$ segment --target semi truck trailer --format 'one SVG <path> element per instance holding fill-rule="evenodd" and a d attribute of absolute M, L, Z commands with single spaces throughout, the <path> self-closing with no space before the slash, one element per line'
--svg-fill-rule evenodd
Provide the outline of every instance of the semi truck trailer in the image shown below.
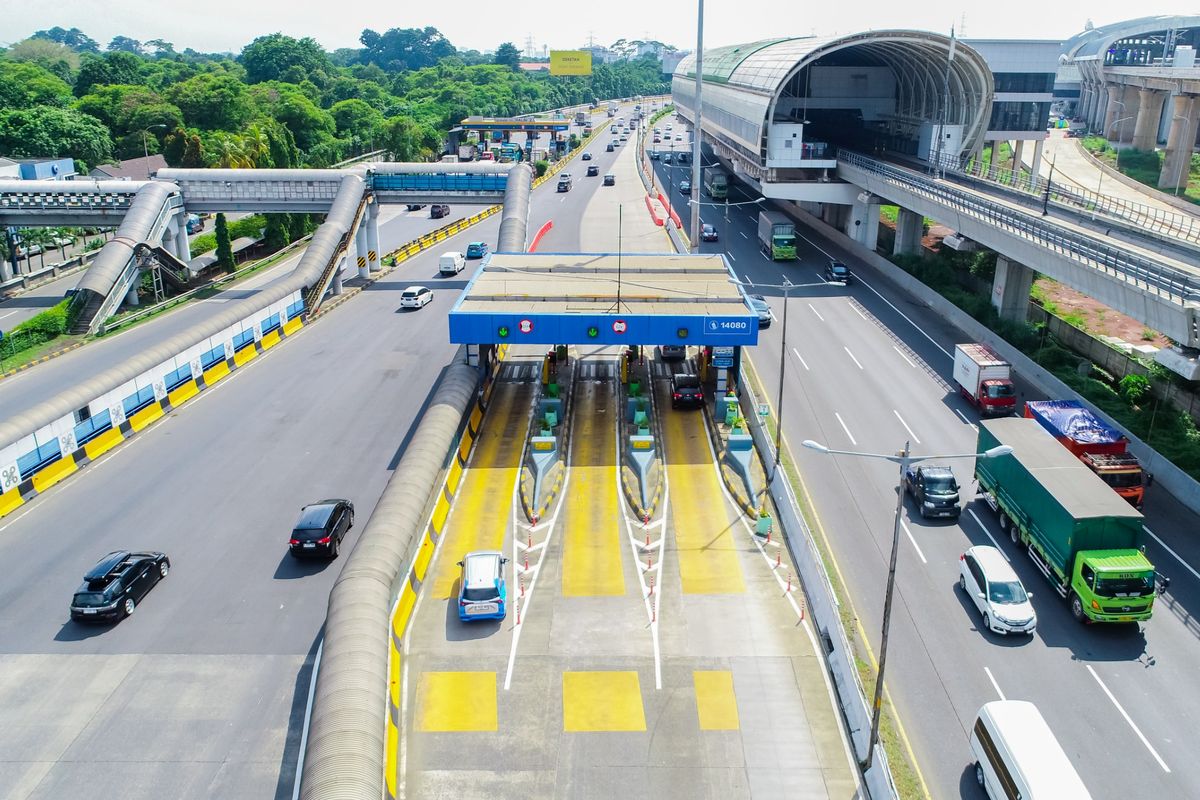
<path fill-rule="evenodd" d="M 1025 416 L 1036 421 L 1125 500 L 1140 510 L 1144 502 L 1144 472 L 1137 457 L 1128 451 L 1129 438 L 1107 424 L 1079 402 L 1072 400 L 1026 402 Z"/>
<path fill-rule="evenodd" d="M 998 515 L 1000 528 L 1022 547 L 1062 597 L 1068 601 L 1072 615 L 1080 622 L 1128 622 L 1149 620 L 1157 592 L 1170 582 L 1160 577 L 1144 552 L 1142 516 L 1031 418 L 1012 417 L 981 421 L 978 437 L 978 453 L 1003 445 L 1013 448 L 1010 454 L 976 460 L 975 473 L 983 497 Z"/>
<path fill-rule="evenodd" d="M 758 224 L 758 240 L 763 251 L 773 260 L 793 260 L 797 258 L 796 245 L 796 237 L 794 223 L 783 213 L 775 211 L 763 211 L 759 213 Z"/>

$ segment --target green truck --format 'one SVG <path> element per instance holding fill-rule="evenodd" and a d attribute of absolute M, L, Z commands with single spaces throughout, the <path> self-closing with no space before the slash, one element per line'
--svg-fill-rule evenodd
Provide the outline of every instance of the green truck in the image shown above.
<path fill-rule="evenodd" d="M 1026 548 L 1032 560 L 1070 604 L 1072 615 L 1080 622 L 1130 622 L 1150 619 L 1157 590 L 1165 589 L 1169 581 L 1156 575 L 1155 567 L 1144 554 L 1142 516 L 1031 418 L 1003 418 L 981 421 L 978 438 L 978 453 L 1004 444 L 1012 447 L 1012 454 L 976 460 L 975 474 L 983 497 L 998 515 L 1001 529 Z"/>
<path fill-rule="evenodd" d="M 758 240 L 763 252 L 773 260 L 793 260 L 797 258 L 795 225 L 784 213 L 773 211 L 763 211 L 759 213 L 758 224 Z"/>

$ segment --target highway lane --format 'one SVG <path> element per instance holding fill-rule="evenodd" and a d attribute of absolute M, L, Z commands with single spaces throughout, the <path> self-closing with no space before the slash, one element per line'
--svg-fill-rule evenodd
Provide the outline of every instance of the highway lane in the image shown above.
<path fill-rule="evenodd" d="M 1174 796 L 1196 794 L 1198 777 L 1186 753 L 1187 733 L 1182 721 L 1195 712 L 1197 694 L 1177 682 L 1199 654 L 1192 614 L 1198 603 L 1196 576 L 1151 540 L 1149 556 L 1177 582 L 1143 631 L 1099 626 L 1081 628 L 1022 553 L 1001 537 L 990 509 L 976 501 L 959 525 L 906 519 L 892 636 L 890 687 L 936 797 L 973 791 L 965 733 L 979 704 L 1001 695 L 1037 701 L 1093 787 Z M 857 273 L 890 300 L 894 309 L 860 283 L 849 288 L 815 287 L 795 291 L 790 307 L 785 432 L 790 442 L 812 437 L 835 447 L 891 452 L 913 436 L 916 452 L 971 452 L 974 448 L 973 413 L 948 389 L 951 359 L 946 353 L 961 336 L 851 258 Z M 890 465 L 797 451 L 797 456 L 869 637 L 876 641 L 894 504 L 895 469 Z M 954 588 L 959 553 L 971 543 L 991 544 L 993 537 L 1011 557 L 1015 568 L 1037 597 L 1040 631 L 1031 642 L 1008 640 L 978 632 L 978 615 Z M 769 263 L 757 250 L 751 213 L 731 211 L 732 225 L 725 225 L 719 209 L 704 209 L 702 215 L 718 226 L 742 277 L 777 284 L 785 273 L 794 282 L 810 282 L 826 256 L 803 241 L 800 266 Z M 1194 545 L 1183 537 L 1196 526 L 1171 498 L 1154 488 L 1147 504 L 1147 525 L 1194 567 Z M 756 361 L 774 399 L 780 327 L 778 323 L 764 335 Z M 1149 749 L 1107 695 L 1108 689 L 1155 751 Z M 1105 753 L 1097 753 L 1088 730 L 1104 730 Z M 962 481 L 969 484 L 972 464 L 967 460 L 953 464 Z M 773 302 L 777 319 L 782 316 L 780 291 L 763 289 Z M 828 244 L 801 230 L 824 249 L 833 252 Z"/>
<path fill-rule="evenodd" d="M 0 418 L 28 407 L 45 397 L 53 395 L 85 376 L 93 375 L 120 363 L 148 346 L 185 330 L 219 309 L 222 304 L 250 296 L 286 276 L 297 264 L 303 251 L 299 251 L 280 262 L 225 289 L 211 298 L 185 305 L 144 323 L 92 342 L 81 348 L 0 381 Z M 387 205 L 381 210 L 380 227 L 381 250 L 385 252 L 456 220 L 472 215 L 484 206 L 451 205 L 452 216 L 438 220 L 430 220 L 427 208 L 410 212 L 401 205 Z M 343 272 L 347 279 L 357 273 L 352 267 Z"/>
<path fill-rule="evenodd" d="M 16 566 L 0 586 L 0 744 L 9 755 L 0 766 L 0 797 L 47 798 L 102 792 L 133 798 L 290 797 L 311 666 L 338 563 L 292 563 L 285 541 L 301 505 L 334 495 L 354 500 L 357 520 L 346 545 L 357 540 L 439 373 L 456 349 L 446 342 L 446 314 L 468 276 L 437 277 L 437 254 L 479 238 L 495 243 L 500 216 L 494 216 L 405 264 L 262 359 L 256 361 L 0 524 L 0 560 Z M 172 556 L 173 570 L 129 619 L 112 628 L 84 628 L 68 622 L 67 606 L 82 574 L 103 553 L 115 547 L 158 548 Z M 399 289 L 420 282 L 435 289 L 435 302 L 417 312 L 399 311 Z M 551 186 L 534 192 L 533 213 L 544 215 L 557 200 Z"/>

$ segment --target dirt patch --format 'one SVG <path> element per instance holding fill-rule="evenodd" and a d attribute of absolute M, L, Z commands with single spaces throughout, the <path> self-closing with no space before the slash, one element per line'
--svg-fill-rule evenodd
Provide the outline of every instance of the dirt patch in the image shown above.
<path fill-rule="evenodd" d="M 1151 330 L 1138 320 L 1110 308 L 1090 297 L 1053 280 L 1042 277 L 1035 282 L 1034 295 L 1047 310 L 1063 318 L 1072 324 L 1096 336 L 1110 336 L 1119 338 L 1133 345 L 1150 344 L 1160 348 L 1170 347 L 1170 340 L 1159 332 Z"/>

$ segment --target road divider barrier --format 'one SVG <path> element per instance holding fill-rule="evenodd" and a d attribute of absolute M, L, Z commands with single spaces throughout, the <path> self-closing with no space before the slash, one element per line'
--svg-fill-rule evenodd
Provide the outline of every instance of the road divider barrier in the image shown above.
<path fill-rule="evenodd" d="M 524 448 L 519 486 L 519 492 L 526 518 L 535 526 L 544 517 L 557 498 L 563 486 L 566 473 L 566 455 L 569 451 L 571 401 L 574 393 L 575 360 L 565 366 L 567 380 L 564 384 L 561 380 L 562 358 L 552 352 L 543 359 L 542 379 L 539 383 L 539 395 L 535 397 L 531 412 L 533 416 Z"/>
<path fill-rule="evenodd" d="M 535 252 L 541 240 L 553 227 L 553 220 L 549 220 L 540 227 L 528 248 L 529 253 Z"/>

